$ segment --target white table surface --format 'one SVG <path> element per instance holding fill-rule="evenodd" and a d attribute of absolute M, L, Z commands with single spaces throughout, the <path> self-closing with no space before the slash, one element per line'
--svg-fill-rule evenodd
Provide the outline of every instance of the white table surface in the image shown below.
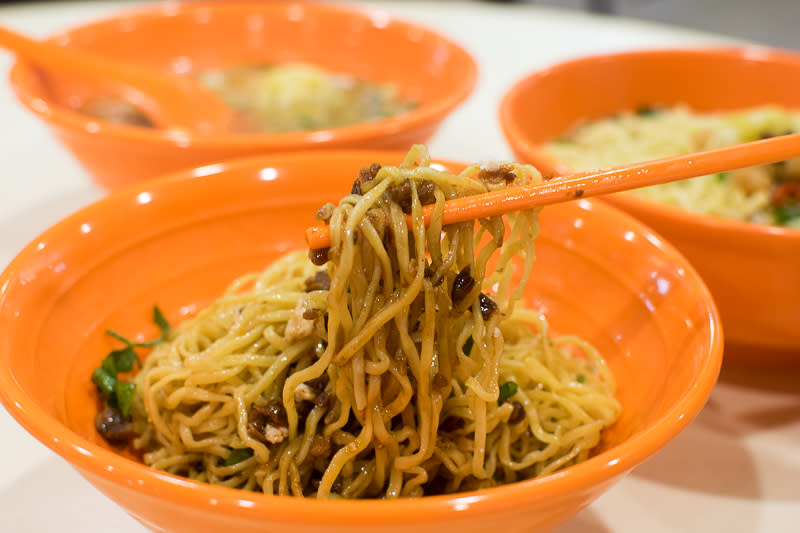
<path fill-rule="evenodd" d="M 666 447 L 561 528 L 561 533 L 787 533 L 800 531 L 800 373 L 762 374 L 724 370 L 707 406 L 690 426 Z M 506 87 L 529 71 L 573 56 L 637 48 L 723 43 L 729 39 L 678 28 L 536 6 L 453 1 L 433 2 L 372 2 L 398 15 L 434 26 L 468 47 L 480 63 L 481 77 L 474 95 L 450 117 L 429 145 L 434 156 L 467 160 L 500 159 L 512 157 L 496 120 L 497 103 Z M 0 84 L 0 267 L 5 266 L 26 243 L 57 220 L 103 195 L 77 163 L 15 99 L 6 82 Z M 0 531 L 5 532 L 93 532 L 140 533 L 146 530 L 79 476 L 68 464 L 29 435 L 0 407 Z M 0 23 L 39 37 L 125 7 L 124 1 L 30 3 L 0 7 Z M 0 52 L 0 72 L 6 73 L 12 62 L 10 55 Z"/>

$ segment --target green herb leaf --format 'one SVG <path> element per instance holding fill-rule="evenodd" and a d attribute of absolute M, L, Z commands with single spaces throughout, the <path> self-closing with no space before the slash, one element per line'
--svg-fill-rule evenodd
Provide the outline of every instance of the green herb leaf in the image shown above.
<path fill-rule="evenodd" d="M 139 364 L 139 358 L 135 350 L 132 346 L 126 346 L 125 348 L 112 351 L 107 358 L 113 360 L 116 372 L 130 372 L 134 367 L 134 363 Z"/>
<path fill-rule="evenodd" d="M 115 359 L 111 354 L 102 361 L 101 365 L 101 369 L 110 375 L 116 377 L 118 372 Z"/>
<path fill-rule="evenodd" d="M 498 406 L 504 401 L 512 397 L 517 393 L 518 387 L 517 383 L 512 381 L 508 381 L 499 386 Z"/>
<path fill-rule="evenodd" d="M 136 344 L 131 341 L 130 341 L 126 338 L 112 330 L 109 329 L 105 331 L 109 335 L 122 342 L 128 346 L 132 346 Z"/>
<path fill-rule="evenodd" d="M 472 336 L 469 336 L 462 347 L 463 352 L 468 356 L 471 354 L 472 349 L 474 345 L 474 340 Z"/>
<path fill-rule="evenodd" d="M 153 319 L 154 323 L 158 326 L 161 332 L 161 337 L 157 340 L 160 342 L 167 340 L 171 332 L 171 326 L 162 313 L 158 306 L 153 306 Z"/>
<path fill-rule="evenodd" d="M 117 381 L 116 374 L 107 372 L 106 369 L 101 367 L 94 370 L 92 376 L 92 380 L 95 384 L 102 395 L 103 395 L 107 398 L 111 398 Z"/>
<path fill-rule="evenodd" d="M 576 381 L 579 383 L 585 383 L 586 379 L 585 375 L 581 374 L 578 374 L 576 377 Z"/>
<path fill-rule="evenodd" d="M 794 205 L 778 206 L 773 208 L 773 214 L 778 225 L 784 226 L 794 219 L 800 216 L 800 204 L 796 204 Z"/>
<path fill-rule="evenodd" d="M 130 415 L 130 408 L 136 385 L 128 382 L 117 380 L 114 389 L 117 407 L 122 415 L 126 417 Z"/>
<path fill-rule="evenodd" d="M 636 115 L 643 117 L 652 116 L 657 114 L 661 109 L 659 106 L 646 104 L 639 106 L 636 110 Z"/>
<path fill-rule="evenodd" d="M 724 182 L 727 180 L 729 173 L 727 172 L 721 172 L 716 174 L 716 178 L 718 182 Z"/>
<path fill-rule="evenodd" d="M 106 330 L 107 334 L 122 342 L 128 347 L 152 347 L 161 343 L 167 340 L 171 332 L 171 326 L 166 319 L 158 306 L 153 306 L 153 321 L 159 328 L 161 333 L 159 337 L 150 341 L 140 342 L 132 341 L 118 333 L 110 329 Z"/>
<path fill-rule="evenodd" d="M 147 342 L 134 342 L 110 329 L 106 330 L 107 334 L 120 341 L 125 345 L 123 348 L 111 351 L 102 361 L 100 368 L 95 369 L 92 375 L 92 379 L 99 391 L 106 399 L 109 405 L 118 409 L 123 416 L 129 416 L 131 403 L 136 384 L 118 380 L 118 374 L 132 371 L 136 365 L 141 366 L 141 362 L 135 348 L 140 347 L 151 347 L 167 340 L 172 328 L 158 307 L 153 306 L 153 321 L 159 327 L 161 334 L 158 338 Z"/>
<path fill-rule="evenodd" d="M 253 456 L 254 451 L 250 448 L 243 448 L 241 449 L 233 449 L 224 462 L 224 466 L 232 466 L 237 464 Z"/>

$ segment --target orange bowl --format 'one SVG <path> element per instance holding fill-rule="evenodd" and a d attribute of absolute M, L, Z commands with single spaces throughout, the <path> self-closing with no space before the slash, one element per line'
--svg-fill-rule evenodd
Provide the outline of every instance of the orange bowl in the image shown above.
<path fill-rule="evenodd" d="M 536 166 L 542 173 L 567 174 L 573 170 L 547 154 L 541 146 L 560 136 L 580 121 L 603 118 L 618 112 L 655 104 L 685 104 L 697 111 L 732 110 L 773 103 L 800 110 L 800 54 L 755 47 L 742 48 L 649 50 L 580 58 L 533 73 L 510 87 L 500 105 L 499 116 L 504 134 L 517 157 Z M 745 223 L 689 212 L 621 192 L 603 199 L 637 217 L 675 245 L 694 265 L 708 285 L 719 308 L 726 331 L 726 362 L 743 366 L 779 368 L 800 366 L 800 278 L 800 241 L 800 231 Z"/>
<path fill-rule="evenodd" d="M 335 148 L 405 149 L 412 144 L 428 141 L 448 114 L 469 96 L 477 80 L 477 65 L 469 53 L 457 44 L 427 27 L 397 19 L 382 11 L 323 2 L 282 1 L 259 2 L 222 1 L 155 4 L 72 29 L 50 40 L 134 64 L 175 71 L 194 71 L 240 64 L 306 62 L 331 72 L 346 73 L 360 79 L 393 85 L 401 95 L 418 103 L 416 108 L 387 119 L 326 130 L 279 133 L 212 135 L 177 135 L 166 130 L 123 125 L 92 118 L 74 110 L 72 103 L 85 88 L 68 77 L 50 72 L 45 76 L 32 65 L 21 61 L 14 64 L 9 77 L 18 100 L 49 126 L 54 136 L 73 153 L 99 185 L 111 190 L 183 168 L 188 168 L 232 157 L 283 151 Z"/>
<path fill-rule="evenodd" d="M 232 280 L 248 270 L 260 269 L 287 250 L 304 247 L 303 233 L 319 206 L 348 192 L 360 168 L 371 163 L 398 164 L 405 155 L 397 152 L 333 151 L 267 156 L 196 169 L 121 190 L 70 216 L 35 239 L 12 261 L 0 279 L 0 399 L 12 415 L 32 434 L 73 465 L 88 480 L 137 519 L 157 532 L 400 532 L 436 533 L 446 530 L 474 533 L 496 530 L 506 533 L 552 531 L 677 435 L 703 407 L 720 371 L 722 334 L 715 305 L 699 276 L 677 251 L 634 219 L 599 202 L 581 201 L 544 209 L 533 280 L 525 297 L 533 307 L 545 311 L 554 331 L 579 334 L 603 352 L 617 381 L 622 414 L 589 460 L 547 476 L 487 490 L 405 500 L 337 501 L 263 495 L 199 483 L 159 472 L 114 451 L 95 433 L 96 394 L 89 375 L 110 349 L 106 329 L 151 335 L 150 310 L 157 303 L 173 324 L 190 310 L 208 303 Z M 458 163 L 440 163 L 449 168 L 463 168 Z"/>

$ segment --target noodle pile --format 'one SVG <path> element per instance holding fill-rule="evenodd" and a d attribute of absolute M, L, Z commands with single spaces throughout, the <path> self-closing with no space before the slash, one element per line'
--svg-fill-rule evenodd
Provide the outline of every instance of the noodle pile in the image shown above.
<path fill-rule="evenodd" d="M 330 224 L 331 248 L 311 254 L 314 263 L 302 252 L 289 253 L 262 272 L 249 274 L 234 282 L 222 297 L 174 330 L 169 341 L 154 348 L 138 374 L 132 413 L 139 436 L 135 442 L 149 466 L 196 480 L 266 493 L 325 498 L 397 498 L 479 489 L 542 475 L 586 459 L 604 429 L 620 416 L 613 378 L 597 351 L 576 337 L 552 337 L 544 317 L 519 303 L 533 266 L 538 209 L 479 221 L 441 227 L 441 211 L 445 199 L 541 180 L 533 167 L 509 164 L 473 165 L 457 176 L 431 167 L 425 147 L 415 145 L 400 167 L 364 168 L 352 191 L 336 205 L 325 205 L 317 215 Z M 422 220 L 423 204 L 433 204 L 434 215 L 427 229 Z"/>
<path fill-rule="evenodd" d="M 583 171 L 691 153 L 800 131 L 800 113 L 777 106 L 764 106 L 728 112 L 700 113 L 681 105 L 667 108 L 644 108 L 636 112 L 623 112 L 613 116 L 581 124 L 562 139 L 546 145 L 546 150 L 558 160 L 578 171 Z M 800 228 L 800 158 L 774 164 L 756 166 L 633 190 L 632 194 L 694 212 L 754 223 Z"/>
<path fill-rule="evenodd" d="M 290 62 L 278 65 L 262 64 L 247 64 L 202 71 L 197 76 L 201 83 L 218 94 L 228 105 L 239 113 L 239 132 L 262 133 L 290 132 L 335 128 L 390 118 L 417 107 L 416 103 L 402 97 L 396 87 L 390 84 L 361 80 L 349 75 L 331 72 L 310 64 Z"/>
<path fill-rule="evenodd" d="M 235 116 L 231 126 L 232 133 L 282 133 L 337 128 L 386 119 L 409 111 L 417 107 L 419 103 L 402 96 L 394 85 L 357 79 L 349 75 L 330 72 L 313 65 L 291 62 L 279 65 L 263 64 L 246 64 L 199 71 L 195 76 L 201 84 L 215 93 L 231 108 Z M 141 110 L 129 102 L 116 98 L 100 96 L 89 99 L 77 108 L 81 113 L 110 122 L 153 128 L 154 124 Z"/>

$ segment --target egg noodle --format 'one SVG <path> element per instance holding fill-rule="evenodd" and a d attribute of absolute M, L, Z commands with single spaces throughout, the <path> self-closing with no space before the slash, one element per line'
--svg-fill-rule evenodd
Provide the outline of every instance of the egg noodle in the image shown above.
<path fill-rule="evenodd" d="M 277 65 L 261 64 L 232 66 L 198 72 L 198 81 L 218 94 L 227 104 L 240 113 L 239 130 L 246 132 L 288 132 L 335 128 L 385 119 L 405 112 L 417 107 L 416 103 L 401 96 L 396 87 L 390 84 L 360 80 L 348 75 L 331 72 L 310 64 L 291 62 Z"/>
<path fill-rule="evenodd" d="M 534 264 L 534 242 L 539 230 L 538 209 L 443 227 L 440 217 L 445 199 L 542 180 L 535 168 L 508 163 L 473 165 L 456 175 L 432 167 L 425 146 L 414 146 L 399 167 L 374 165 L 362 171 L 350 194 L 317 214 L 330 225 L 331 247 L 308 256 L 307 252 L 290 252 L 263 271 L 240 277 L 216 302 L 175 328 L 169 340 L 154 349 L 135 378 L 136 390 L 132 413 L 145 463 L 160 470 L 219 485 L 276 494 L 330 498 L 397 498 L 479 489 L 543 475 L 586 459 L 606 428 L 619 417 L 614 380 L 599 352 L 575 336 L 552 337 L 545 318 L 519 301 Z M 434 215 L 427 229 L 422 220 L 423 204 L 433 203 Z"/>
<path fill-rule="evenodd" d="M 418 107 L 419 103 L 403 96 L 393 84 L 358 79 L 349 75 L 331 72 L 310 64 L 290 62 L 283 64 L 245 64 L 198 71 L 195 76 L 201 84 L 217 94 L 233 111 L 234 117 L 230 125 L 230 133 L 282 133 L 337 128 L 390 118 Z M 110 122 L 153 128 L 154 124 L 137 106 L 118 98 L 100 96 L 89 99 L 76 107 L 81 113 Z"/>
<path fill-rule="evenodd" d="M 546 149 L 556 158 L 579 172 L 689 153 L 800 131 L 800 113 L 777 106 L 764 106 L 727 112 L 707 113 L 696 112 L 683 105 L 662 108 L 645 108 L 637 112 L 627 111 L 605 118 L 581 124 L 560 140 L 547 144 Z M 782 163 L 758 166 L 638 189 L 630 192 L 648 199 L 696 212 L 749 222 L 800 228 L 800 207 L 797 184 L 800 180 L 800 160 L 791 160 Z"/>

